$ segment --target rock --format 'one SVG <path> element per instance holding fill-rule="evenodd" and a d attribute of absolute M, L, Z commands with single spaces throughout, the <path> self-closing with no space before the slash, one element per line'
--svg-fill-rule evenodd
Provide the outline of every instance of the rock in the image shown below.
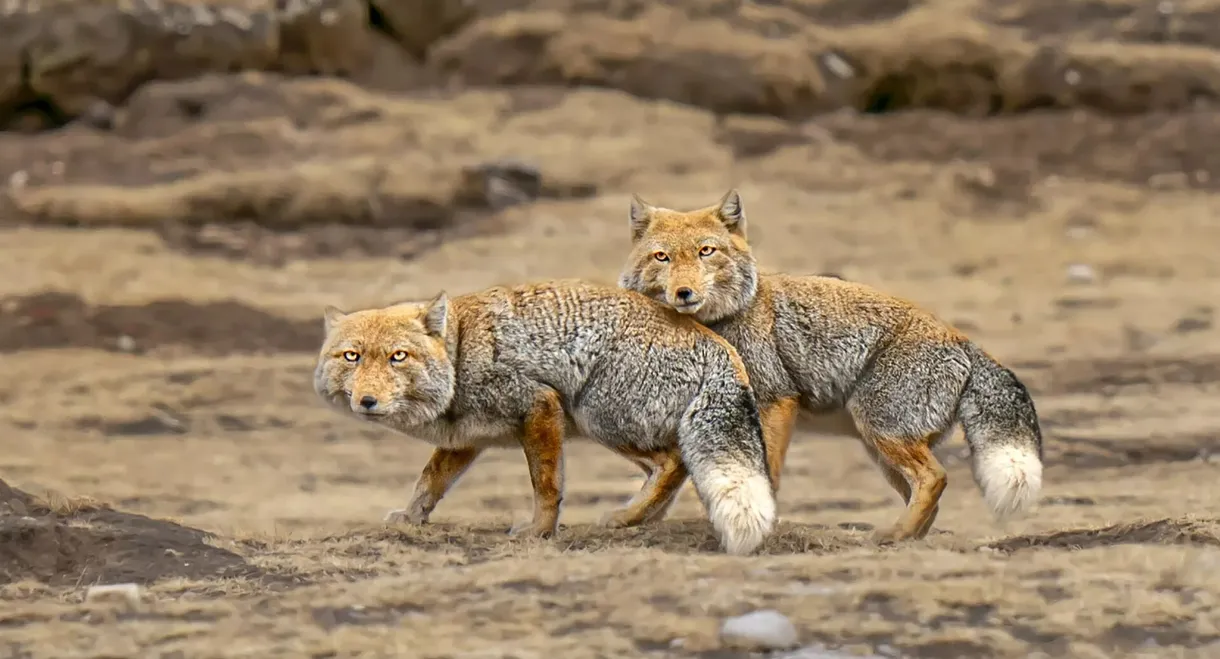
<path fill-rule="evenodd" d="M 513 160 L 503 160 L 466 167 L 462 171 L 462 182 L 456 195 L 459 200 L 468 205 L 499 210 L 509 206 L 531 202 L 538 198 L 542 191 L 542 175 L 536 166 Z"/>
<path fill-rule="evenodd" d="M 273 0 L 256 0 L 185 4 L 159 1 L 95 3 L 78 0 L 48 0 L 38 3 L 6 3 L 7 14 L 0 17 L 0 108 L 10 108 L 40 97 L 66 118 L 81 114 L 99 100 L 118 104 L 138 85 L 150 79 L 186 77 L 204 72 L 265 68 L 275 61 L 280 43 Z M 12 66 L 25 60 L 25 75 L 14 85 Z"/>
<path fill-rule="evenodd" d="M 370 0 L 380 20 L 380 28 L 392 35 L 401 46 L 417 58 L 422 60 L 433 43 L 451 34 L 471 20 L 475 15 L 474 0 Z"/>
<path fill-rule="evenodd" d="M 375 64 L 377 40 L 365 0 L 207 0 L 200 2 L 153 0 L 95 3 L 82 0 L 45 0 L 37 3 L 0 2 L 0 124 L 19 122 L 26 107 L 37 102 L 54 125 L 87 113 L 99 102 L 121 106 L 132 92 L 150 80 L 183 80 L 201 75 L 245 71 L 276 71 L 288 73 L 357 76 Z M 436 22 L 451 30 L 454 19 L 450 10 L 419 29 L 446 35 Z M 421 9 L 416 12 L 425 18 L 433 15 Z"/>
<path fill-rule="evenodd" d="M 149 79 L 186 77 L 209 71 L 263 68 L 274 62 L 280 41 L 271 0 L 238 7 L 170 4 L 161 2 L 92 4 L 74 0 L 54 0 L 8 20 L 17 25 L 29 62 L 29 85 L 32 91 L 49 99 L 64 115 L 74 116 L 83 112 L 97 100 L 118 103 L 137 85 Z"/>
<path fill-rule="evenodd" d="M 398 44 L 391 36 L 379 31 L 373 31 L 366 35 L 370 52 L 367 66 L 354 72 L 350 77 L 353 82 L 363 87 L 386 92 L 403 92 L 436 87 L 439 81 L 437 76 Z"/>
<path fill-rule="evenodd" d="M 367 69 L 372 64 L 374 44 L 369 37 L 373 34 L 369 25 L 369 9 L 365 0 L 288 0 L 278 15 L 280 26 L 280 50 L 276 70 L 296 74 L 347 75 Z"/>
<path fill-rule="evenodd" d="M 797 631 L 787 617 L 777 611 L 768 609 L 756 611 L 740 616 L 725 620 L 720 631 L 720 637 L 723 644 L 732 648 L 759 651 L 792 649 L 798 646 L 799 642 Z"/>
<path fill-rule="evenodd" d="M 776 40 L 747 32 L 735 32 L 727 22 L 677 21 L 677 13 L 659 9 L 646 20 L 616 20 L 602 15 L 569 14 L 559 11 L 510 12 L 478 20 L 452 38 L 439 43 L 429 54 L 429 66 L 471 85 L 539 84 L 588 85 L 616 88 L 640 97 L 674 101 L 725 113 L 754 113 L 781 116 L 806 116 L 819 109 L 831 109 L 823 100 L 824 83 L 819 65 L 808 57 L 809 44 L 798 39 Z M 665 24 L 666 38 L 658 38 L 658 28 Z"/>
<path fill-rule="evenodd" d="M 1086 264 L 1075 263 L 1068 266 L 1067 271 L 1067 277 L 1070 282 L 1077 283 L 1093 283 L 1096 279 L 1096 274 L 1093 268 Z"/>

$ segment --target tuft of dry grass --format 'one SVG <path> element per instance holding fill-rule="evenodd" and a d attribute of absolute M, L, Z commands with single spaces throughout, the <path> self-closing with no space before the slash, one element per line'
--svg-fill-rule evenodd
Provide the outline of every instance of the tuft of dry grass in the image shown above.
<path fill-rule="evenodd" d="M 70 496 L 54 491 L 47 491 L 43 494 L 33 496 L 30 507 L 32 513 L 48 513 L 62 517 L 70 517 L 82 513 L 92 512 L 104 510 L 111 510 L 111 506 L 92 497 L 85 495 Z"/>

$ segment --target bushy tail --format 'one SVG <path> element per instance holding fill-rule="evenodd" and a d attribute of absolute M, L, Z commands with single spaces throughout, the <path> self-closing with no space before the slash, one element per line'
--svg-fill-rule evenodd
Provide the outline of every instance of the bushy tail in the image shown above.
<path fill-rule="evenodd" d="M 974 344 L 965 344 L 973 364 L 971 375 L 959 404 L 958 415 L 972 453 L 972 474 L 995 518 L 1002 520 L 1030 509 L 1037 501 L 1042 486 L 1043 458 L 1042 437 L 1035 406 L 1026 388 L 1012 371 L 1002 366 Z"/>
<path fill-rule="evenodd" d="M 776 503 L 769 474 L 758 409 L 750 388 L 734 381 L 710 383 L 690 405 L 679 427 L 679 448 L 690 476 L 727 553 L 746 556 L 756 550 L 773 530 L 776 522 Z"/>

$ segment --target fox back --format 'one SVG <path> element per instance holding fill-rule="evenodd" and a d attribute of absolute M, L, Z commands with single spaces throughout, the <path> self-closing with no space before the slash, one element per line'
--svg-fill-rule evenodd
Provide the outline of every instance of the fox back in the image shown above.
<path fill-rule="evenodd" d="M 689 212 L 681 212 L 649 205 L 637 196 L 633 196 L 630 212 L 632 249 L 619 279 L 619 287 L 642 293 L 682 313 L 709 324 L 736 314 L 749 306 L 758 290 L 759 276 L 757 266 L 746 237 L 746 220 L 740 199 L 735 191 L 730 191 L 715 205 Z"/>

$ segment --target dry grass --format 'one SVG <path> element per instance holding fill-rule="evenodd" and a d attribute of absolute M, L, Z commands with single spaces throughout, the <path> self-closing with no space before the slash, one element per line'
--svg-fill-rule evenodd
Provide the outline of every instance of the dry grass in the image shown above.
<path fill-rule="evenodd" d="M 693 493 L 685 490 L 670 519 L 656 527 L 609 531 L 591 525 L 603 511 L 622 502 L 639 485 L 635 467 L 590 444 L 576 443 L 569 448 L 569 487 L 561 534 L 552 541 L 511 540 L 504 531 L 529 510 L 528 476 L 520 456 L 508 451 L 486 455 L 442 503 L 429 526 L 385 528 L 375 520 L 402 501 L 428 447 L 360 426 L 313 404 L 307 393 L 308 355 L 215 358 L 123 357 L 71 351 L 14 355 L 15 370 L 42 367 L 43 379 L 34 388 L 0 390 L 22 410 L 34 399 L 63 399 L 65 412 L 54 419 L 11 418 L 13 438 L 27 449 L 7 458 L 2 469 L 11 482 L 88 492 L 117 507 L 210 530 L 205 546 L 238 554 L 252 572 L 241 578 L 209 578 L 181 561 L 169 564 L 138 609 L 83 601 L 83 588 L 97 578 L 47 587 L 27 580 L 9 584 L 0 595 L 14 604 L 2 620 L 12 641 L 44 654 L 94 648 L 89 656 L 150 650 L 212 656 L 439 656 L 464 652 L 570 653 L 576 656 L 680 655 L 717 650 L 719 620 L 760 607 L 780 609 L 798 625 L 803 642 L 850 650 L 901 648 L 907 657 L 1023 656 L 1041 644 L 1080 656 L 1128 651 L 1150 642 L 1199 652 L 1216 638 L 1209 615 L 1220 594 L 1208 576 L 1220 559 L 1220 521 L 1194 516 L 1217 496 L 1212 464 L 1198 461 L 1091 468 L 1062 462 L 1064 447 L 1048 436 L 1051 463 L 1043 505 L 1035 517 L 1002 529 L 990 522 L 953 445 L 945 456 L 951 481 L 936 533 L 924 542 L 878 550 L 868 532 L 897 515 L 897 501 L 853 442 L 800 436 L 793 447 L 782 505 L 783 525 L 757 557 L 742 559 L 721 555 Z M 90 415 L 131 423 L 148 409 L 172 410 L 186 430 L 122 436 L 81 429 L 78 419 Z M 1148 397 L 1133 391 L 1109 399 L 1111 409 L 1127 409 Z M 98 528 L 82 507 L 71 526 Z M 128 554 L 129 572 L 153 554 Z"/>

